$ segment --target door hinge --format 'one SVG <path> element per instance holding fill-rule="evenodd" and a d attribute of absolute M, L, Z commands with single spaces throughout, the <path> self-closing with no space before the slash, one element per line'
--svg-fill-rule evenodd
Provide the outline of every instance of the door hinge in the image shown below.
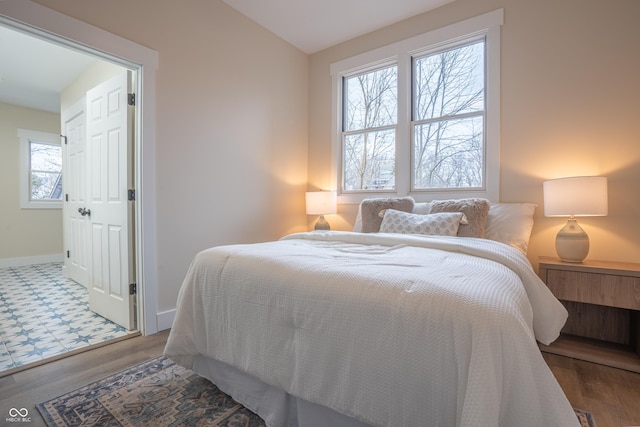
<path fill-rule="evenodd" d="M 70 258 L 70 251 L 68 250 L 67 249 L 66 254 L 67 258 Z"/>
<path fill-rule="evenodd" d="M 69 196 L 67 192 L 65 195 L 65 201 L 68 202 L 69 200 Z"/>
<path fill-rule="evenodd" d="M 132 295 L 136 295 L 137 293 L 137 287 L 136 283 L 131 283 L 129 286 L 129 294 Z"/>
<path fill-rule="evenodd" d="M 128 192 L 128 200 L 131 201 L 135 201 L 135 189 L 129 189 Z"/>
<path fill-rule="evenodd" d="M 64 144 L 67 145 L 67 136 L 63 135 L 60 135 L 60 137 L 64 140 Z"/>
<path fill-rule="evenodd" d="M 133 106 L 135 106 L 135 99 L 136 101 L 135 93 L 129 93 L 128 96 L 128 105 Z"/>

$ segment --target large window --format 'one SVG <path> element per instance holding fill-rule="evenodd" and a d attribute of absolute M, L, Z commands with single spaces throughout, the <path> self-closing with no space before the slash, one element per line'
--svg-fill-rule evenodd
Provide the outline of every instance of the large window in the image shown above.
<path fill-rule="evenodd" d="M 21 207 L 37 209 L 61 208 L 62 194 L 62 151 L 59 135 L 49 133 L 19 129 L 21 160 Z"/>
<path fill-rule="evenodd" d="M 333 64 L 331 70 L 334 84 L 335 170 L 342 203 L 354 203 L 377 194 L 412 195 L 418 199 L 476 196 L 497 200 L 499 188 L 499 50 L 499 29 L 502 22 L 502 9 Z"/>

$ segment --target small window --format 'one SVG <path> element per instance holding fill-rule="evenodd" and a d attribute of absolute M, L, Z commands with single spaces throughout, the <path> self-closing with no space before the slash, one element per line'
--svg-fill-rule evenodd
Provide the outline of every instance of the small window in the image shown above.
<path fill-rule="evenodd" d="M 21 207 L 25 209 L 58 209 L 62 207 L 62 149 L 59 135 L 49 133 L 19 129 L 18 134 L 20 139 L 21 167 Z"/>

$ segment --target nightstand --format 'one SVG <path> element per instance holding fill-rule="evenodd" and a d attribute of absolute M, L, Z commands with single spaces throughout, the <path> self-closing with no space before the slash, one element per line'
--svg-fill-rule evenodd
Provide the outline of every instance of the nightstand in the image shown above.
<path fill-rule="evenodd" d="M 562 331 L 561 337 L 549 346 L 540 345 L 542 351 L 553 353 L 624 369 L 640 373 L 640 264 L 587 260 L 581 263 L 568 263 L 552 257 L 539 257 L 539 276 L 543 281 L 568 310 L 569 317 Z"/>

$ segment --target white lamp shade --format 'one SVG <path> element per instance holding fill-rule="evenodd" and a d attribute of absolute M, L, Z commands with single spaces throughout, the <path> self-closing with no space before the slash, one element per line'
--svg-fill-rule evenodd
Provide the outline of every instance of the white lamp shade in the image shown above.
<path fill-rule="evenodd" d="M 306 192 L 306 213 L 309 215 L 314 215 L 335 214 L 337 211 L 337 196 L 336 191 L 320 191 L 318 192 Z"/>
<path fill-rule="evenodd" d="M 543 182 L 544 204 L 544 213 L 546 217 L 563 216 L 606 216 L 608 213 L 608 202 L 607 177 L 571 177 L 551 180 Z"/>

